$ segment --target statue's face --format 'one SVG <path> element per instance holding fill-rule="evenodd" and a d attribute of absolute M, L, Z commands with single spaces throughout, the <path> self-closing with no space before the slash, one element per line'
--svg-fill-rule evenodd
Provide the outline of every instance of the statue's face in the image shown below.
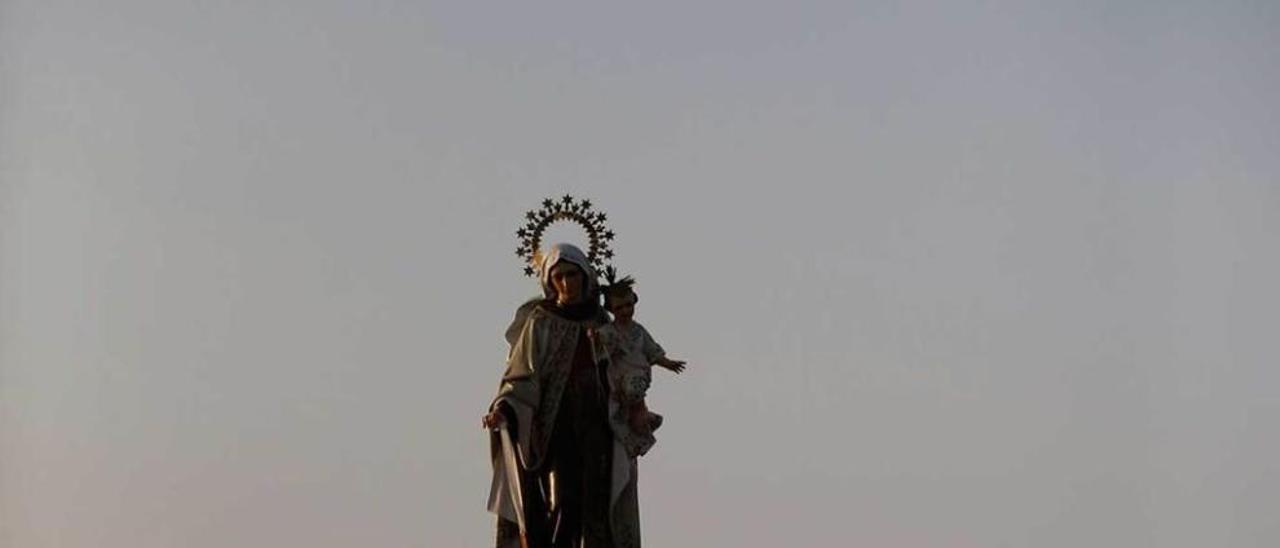
<path fill-rule="evenodd" d="M 581 301 L 583 297 L 585 282 L 585 275 L 579 267 L 571 263 L 562 261 L 553 266 L 549 275 L 551 284 L 556 293 L 558 304 L 575 304 Z"/>
<path fill-rule="evenodd" d="M 633 293 L 608 299 L 608 309 L 614 315 L 616 319 L 626 322 L 632 319 L 635 309 L 636 297 Z"/>

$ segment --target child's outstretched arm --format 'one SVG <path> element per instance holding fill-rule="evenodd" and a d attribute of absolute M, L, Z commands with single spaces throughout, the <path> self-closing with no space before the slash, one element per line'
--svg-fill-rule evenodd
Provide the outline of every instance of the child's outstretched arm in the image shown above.
<path fill-rule="evenodd" d="M 682 372 L 686 367 L 686 362 L 681 360 L 673 360 L 664 356 L 659 359 L 655 364 L 670 370 L 678 374 Z"/>
<path fill-rule="evenodd" d="M 678 360 L 672 360 L 667 357 L 664 350 L 652 337 L 647 330 L 641 327 L 643 338 L 643 346 L 646 357 L 652 363 L 670 370 L 676 373 L 682 372 L 685 368 L 685 362 Z"/>

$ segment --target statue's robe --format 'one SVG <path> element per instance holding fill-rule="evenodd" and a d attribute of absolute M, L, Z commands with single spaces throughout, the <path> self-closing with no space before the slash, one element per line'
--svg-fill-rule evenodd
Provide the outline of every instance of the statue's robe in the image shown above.
<path fill-rule="evenodd" d="M 525 509 L 516 508 L 508 489 L 505 465 L 496 434 L 490 439 L 494 475 L 489 500 L 489 510 L 498 515 L 497 548 L 515 548 L 519 546 L 516 512 L 524 511 L 534 543 L 550 539 L 552 526 L 545 518 L 547 504 L 563 506 L 562 501 L 546 501 L 540 492 L 549 491 L 548 472 L 559 469 L 585 478 L 578 503 L 582 508 L 585 548 L 628 548 L 640 546 L 636 461 L 620 446 L 608 428 L 608 385 L 603 370 L 607 367 L 608 351 L 587 339 L 587 330 L 602 326 L 607 318 L 602 314 L 581 320 L 572 320 L 557 314 L 535 300 L 522 306 L 506 336 L 511 345 L 504 376 L 491 409 L 502 407 L 509 411 L 524 481 Z M 607 500 L 607 510 L 599 506 Z"/>

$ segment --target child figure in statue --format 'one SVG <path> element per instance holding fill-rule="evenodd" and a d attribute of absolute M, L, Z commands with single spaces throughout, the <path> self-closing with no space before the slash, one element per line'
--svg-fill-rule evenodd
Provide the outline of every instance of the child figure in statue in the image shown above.
<path fill-rule="evenodd" d="M 606 309 L 613 315 L 613 321 L 597 329 L 596 334 L 610 356 L 608 379 L 611 387 L 610 420 L 617 438 L 630 456 L 644 455 L 656 441 L 653 433 L 662 423 L 662 416 L 649 411 L 644 399 L 651 382 L 651 366 L 656 365 L 678 373 L 685 369 L 685 362 L 668 358 L 664 351 L 643 326 L 633 320 L 638 297 L 634 290 L 634 281 L 629 277 L 616 281 L 611 267 L 607 272 L 609 286 L 603 289 Z"/>

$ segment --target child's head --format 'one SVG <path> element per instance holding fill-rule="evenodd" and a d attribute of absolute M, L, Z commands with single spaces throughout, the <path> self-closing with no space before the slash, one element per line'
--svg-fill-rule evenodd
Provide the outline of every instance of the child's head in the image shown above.
<path fill-rule="evenodd" d="M 608 311 L 613 314 L 616 319 L 620 319 L 627 321 L 631 319 L 634 313 L 635 304 L 638 302 L 638 296 L 629 284 L 621 286 L 617 285 L 609 288 L 605 292 L 605 306 Z"/>
<path fill-rule="evenodd" d="M 608 284 L 600 287 L 605 299 L 605 307 L 616 319 L 620 319 L 625 322 L 630 320 L 634 312 L 634 306 L 639 300 L 634 290 L 635 280 L 629 276 L 618 279 L 617 272 L 612 266 L 607 266 L 604 271 Z"/>

